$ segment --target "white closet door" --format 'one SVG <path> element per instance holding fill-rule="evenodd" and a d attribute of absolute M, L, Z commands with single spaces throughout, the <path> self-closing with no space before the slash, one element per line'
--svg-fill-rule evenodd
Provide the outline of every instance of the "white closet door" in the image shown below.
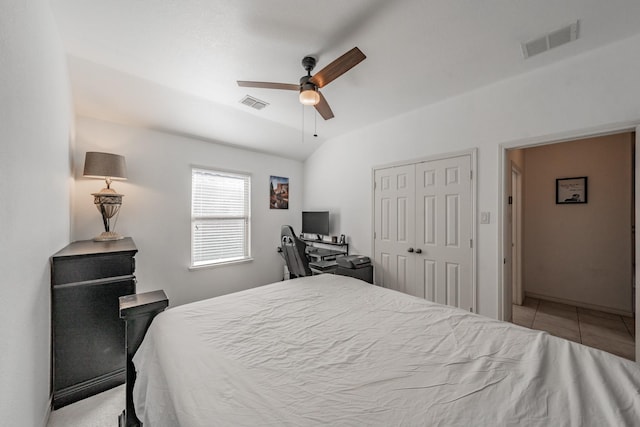
<path fill-rule="evenodd" d="M 472 265 L 473 261 L 472 238 L 472 209 L 471 156 L 466 155 L 439 160 L 427 161 L 416 165 L 416 241 L 415 245 L 416 273 L 415 287 L 409 293 L 440 303 L 454 306 L 469 310 L 473 310 L 473 290 Z"/>
<path fill-rule="evenodd" d="M 414 253 L 409 252 L 409 248 L 413 248 L 415 239 L 415 165 L 410 165 L 375 170 L 374 213 L 375 219 L 374 224 L 375 228 L 374 245 L 376 284 L 406 293 L 412 288 L 415 281 L 415 258 Z"/>

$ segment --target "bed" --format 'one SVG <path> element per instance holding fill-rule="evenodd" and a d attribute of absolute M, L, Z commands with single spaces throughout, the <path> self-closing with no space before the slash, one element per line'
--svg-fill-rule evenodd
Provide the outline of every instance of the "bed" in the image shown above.
<path fill-rule="evenodd" d="M 146 427 L 244 426 L 301 426 L 324 425 L 355 426 L 483 426 L 512 425 L 535 426 L 619 426 L 640 424 L 640 366 L 631 361 L 549 335 L 368 284 L 349 277 L 326 274 L 285 281 L 169 309 L 156 316 L 132 359 L 137 376 L 133 390 L 134 411 Z"/>

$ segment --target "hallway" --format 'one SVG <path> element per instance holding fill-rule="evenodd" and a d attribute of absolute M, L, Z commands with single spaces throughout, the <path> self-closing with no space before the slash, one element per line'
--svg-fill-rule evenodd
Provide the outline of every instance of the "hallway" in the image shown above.
<path fill-rule="evenodd" d="M 522 306 L 513 305 L 513 323 L 529 328 L 546 331 L 553 335 L 606 351 L 631 360 L 635 360 L 635 326 L 633 317 L 623 316 L 527 297 Z"/>

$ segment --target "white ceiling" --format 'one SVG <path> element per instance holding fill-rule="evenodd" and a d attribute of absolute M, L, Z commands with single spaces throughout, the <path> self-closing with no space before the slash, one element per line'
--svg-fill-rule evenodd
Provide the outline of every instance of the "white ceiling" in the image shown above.
<path fill-rule="evenodd" d="M 325 140 L 458 94 L 568 58 L 639 33 L 640 1 L 628 0 L 274 0 L 50 0 L 68 54 L 76 114 L 151 128 L 304 160 Z M 310 107 L 302 107 L 295 92 L 237 87 L 236 80 L 248 80 L 295 83 L 305 74 L 300 62 L 305 55 L 317 56 L 319 70 L 356 45 L 368 58 L 322 90 L 336 117 L 326 122 Z M 525 60 L 520 44 L 580 19 L 579 40 Z M 247 93 L 271 104 L 262 111 L 252 110 L 239 102 Z"/>

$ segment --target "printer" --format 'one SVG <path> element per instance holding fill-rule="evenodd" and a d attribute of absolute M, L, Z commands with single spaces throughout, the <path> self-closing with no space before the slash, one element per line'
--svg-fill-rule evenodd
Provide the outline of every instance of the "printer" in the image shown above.
<path fill-rule="evenodd" d="M 373 267 L 369 257 L 360 255 L 347 255 L 345 256 L 341 256 L 336 258 L 337 267 L 335 273 L 335 274 L 348 276 L 360 279 L 373 284 Z"/>
<path fill-rule="evenodd" d="M 354 269 L 362 268 L 366 267 L 371 264 L 370 258 L 366 256 L 356 255 L 346 255 L 348 256 L 337 257 L 336 260 L 338 266 L 350 269 Z"/>

